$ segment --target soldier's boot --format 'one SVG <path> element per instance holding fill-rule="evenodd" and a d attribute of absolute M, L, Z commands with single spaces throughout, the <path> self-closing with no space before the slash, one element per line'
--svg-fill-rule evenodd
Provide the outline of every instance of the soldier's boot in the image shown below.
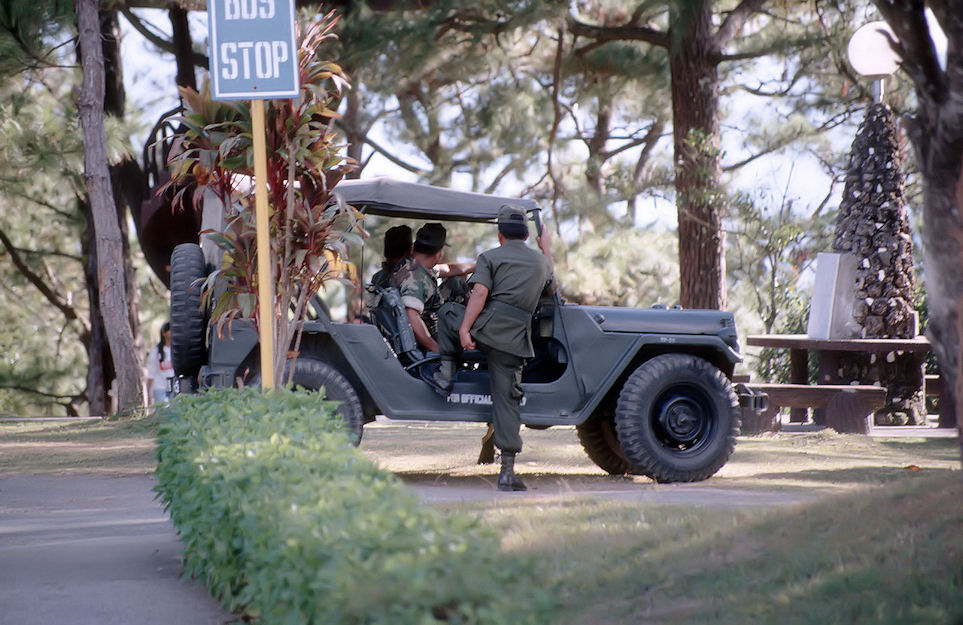
<path fill-rule="evenodd" d="M 440 362 L 440 366 L 439 371 L 435 372 L 432 379 L 434 383 L 433 385 L 438 392 L 447 395 L 453 387 L 455 372 L 455 364 L 454 360 L 443 358 Z"/>
<path fill-rule="evenodd" d="M 498 480 L 498 489 L 502 491 L 526 491 L 527 488 L 523 481 L 514 473 L 514 467 L 516 452 L 502 452 L 501 457 L 501 471 Z"/>
<path fill-rule="evenodd" d="M 492 424 L 489 424 L 486 434 L 482 438 L 482 443 L 480 453 L 476 464 L 490 464 L 494 463 L 494 441 L 493 437 L 494 433 L 494 428 Z"/>

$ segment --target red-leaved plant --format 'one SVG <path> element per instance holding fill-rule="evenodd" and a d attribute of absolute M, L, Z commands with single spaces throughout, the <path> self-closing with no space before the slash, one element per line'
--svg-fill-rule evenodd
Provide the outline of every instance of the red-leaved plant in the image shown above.
<path fill-rule="evenodd" d="M 333 199 L 332 188 L 343 176 L 346 158 L 330 123 L 338 115 L 334 109 L 349 81 L 338 63 L 317 58 L 318 45 L 331 37 L 336 18 L 330 13 L 304 29 L 298 51 L 300 98 L 292 100 L 266 100 L 266 113 L 267 191 L 274 295 L 273 310 L 275 349 L 273 365 L 276 380 L 282 381 L 287 360 L 298 353 L 300 330 L 309 302 L 329 279 L 351 281 L 345 244 L 364 235 L 357 211 Z M 265 331 L 259 324 L 252 128 L 249 102 L 211 101 L 209 84 L 205 82 L 200 92 L 187 88 L 180 89 L 186 111 L 179 120 L 184 130 L 173 143 L 168 162 L 176 207 L 188 199 L 200 210 L 207 190 L 214 193 L 226 211 L 226 229 L 221 232 L 203 231 L 224 253 L 222 263 L 207 279 L 202 290 L 218 334 L 236 318 L 253 318 L 260 334 Z"/>

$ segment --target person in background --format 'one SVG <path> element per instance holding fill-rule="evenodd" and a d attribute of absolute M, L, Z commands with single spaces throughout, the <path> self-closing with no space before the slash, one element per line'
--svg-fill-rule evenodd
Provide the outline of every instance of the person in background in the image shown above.
<path fill-rule="evenodd" d="M 148 393 L 152 403 L 160 403 L 166 401 L 170 398 L 168 391 L 168 379 L 172 378 L 174 374 L 171 358 L 170 337 L 170 322 L 165 322 L 161 328 L 159 341 L 151 350 L 148 355 L 148 375 L 147 379 Z"/>

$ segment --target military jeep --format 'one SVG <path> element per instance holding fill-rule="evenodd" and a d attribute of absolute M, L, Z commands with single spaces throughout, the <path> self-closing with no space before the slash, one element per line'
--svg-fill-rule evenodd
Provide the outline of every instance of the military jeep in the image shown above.
<path fill-rule="evenodd" d="M 740 423 L 740 406 L 761 409 L 765 400 L 731 381 L 734 366 L 741 360 L 733 314 L 714 310 L 646 309 L 572 305 L 557 295 L 542 300 L 532 319 L 534 352 L 523 371 L 522 421 L 527 427 L 574 426 L 589 458 L 610 474 L 642 474 L 660 482 L 698 481 L 710 477 L 724 465 L 733 450 Z M 324 303 L 316 301 L 312 317 L 303 323 L 303 335 L 297 357 L 291 362 L 294 384 L 313 389 L 324 388 L 327 397 L 341 402 L 339 412 L 358 442 L 364 425 L 380 415 L 399 420 L 490 422 L 491 404 L 488 375 L 482 354 L 465 354 L 449 396 L 440 396 L 423 378 L 440 356 L 419 350 L 397 293 L 369 288 L 364 323 L 335 322 Z M 171 337 L 175 384 L 180 391 L 258 383 L 260 362 L 257 336 L 251 320 L 236 320 L 222 336 L 210 328 L 201 305 L 199 283 L 219 262 L 216 248 L 203 242 L 176 246 L 171 259 Z M 508 201 L 525 209 L 537 230 L 541 228 L 540 209 L 536 201 L 471 193 L 386 179 L 341 181 L 335 191 L 349 204 L 369 215 L 425 221 L 494 223 L 500 206 Z"/>

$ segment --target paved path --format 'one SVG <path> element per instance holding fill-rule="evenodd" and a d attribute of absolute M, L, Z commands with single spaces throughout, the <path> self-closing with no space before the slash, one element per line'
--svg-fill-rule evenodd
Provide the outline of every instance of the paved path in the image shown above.
<path fill-rule="evenodd" d="M 181 580 L 181 546 L 165 513 L 152 496 L 153 480 L 149 476 L 111 477 L 82 475 L 78 476 L 17 476 L 0 478 L 0 625 L 217 625 L 234 621 L 232 615 L 221 608 L 199 584 Z"/>

